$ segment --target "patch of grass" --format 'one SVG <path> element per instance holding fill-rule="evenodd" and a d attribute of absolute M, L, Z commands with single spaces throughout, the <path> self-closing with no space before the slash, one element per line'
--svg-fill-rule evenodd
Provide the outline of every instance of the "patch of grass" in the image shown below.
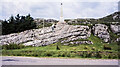
<path fill-rule="evenodd" d="M 117 42 L 108 43 L 104 43 L 103 40 L 97 37 L 92 34 L 91 35 L 88 39 L 93 42 L 93 45 L 88 45 L 88 46 L 96 48 L 97 51 L 107 51 L 109 50 L 104 50 L 104 45 L 106 45 L 112 48 L 111 49 L 110 51 L 118 51 L 118 46 Z"/>
<path fill-rule="evenodd" d="M 3 55 L 6 56 L 6 55 L 9 56 L 26 56 L 41 57 L 62 57 L 77 58 L 92 58 L 101 59 L 99 58 L 104 59 L 118 59 L 118 55 L 117 52 L 113 52 L 103 51 L 96 51 L 98 52 L 94 51 L 17 51 L 3 50 Z"/>
<path fill-rule="evenodd" d="M 109 30 L 110 35 L 111 39 L 110 41 L 111 43 L 115 42 L 118 37 L 120 37 L 120 36 L 114 33 Z"/>
<path fill-rule="evenodd" d="M 103 40 L 101 40 L 101 39 L 97 37 L 92 34 L 91 35 L 88 39 L 93 42 L 93 45 L 99 45 L 103 44 Z"/>
<path fill-rule="evenodd" d="M 17 45 L 19 44 L 15 44 L 13 43 L 8 45 L 4 45 L 3 44 L 2 49 L 9 50 L 14 49 L 18 49 L 25 48 L 25 46 L 21 44 Z"/>

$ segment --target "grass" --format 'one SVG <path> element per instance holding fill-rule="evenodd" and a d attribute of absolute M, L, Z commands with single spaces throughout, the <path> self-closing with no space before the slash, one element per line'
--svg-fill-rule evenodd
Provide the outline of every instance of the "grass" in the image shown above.
<path fill-rule="evenodd" d="M 118 59 L 118 47 L 117 43 L 104 43 L 103 40 L 102 40 L 97 37 L 93 35 L 92 35 L 87 39 L 93 42 L 93 44 L 89 45 L 85 44 L 81 44 L 74 46 L 70 47 L 72 46 L 68 46 L 61 44 L 63 43 L 58 42 L 47 46 L 35 47 L 27 47 L 20 49 L 5 50 L 4 48 L 2 51 L 4 56 L 27 56 L 42 57 L 62 57 L 77 58 L 89 58 L 104 59 Z M 106 45 L 112 49 L 110 50 L 106 50 L 104 49 L 104 45 Z M 58 45 L 59 49 L 60 47 L 60 50 L 57 50 L 56 47 L 58 47 L 55 45 Z M 80 40 L 82 39 L 79 39 L 76 41 Z"/>
<path fill-rule="evenodd" d="M 110 31 L 109 34 L 110 32 L 111 42 L 115 42 L 116 39 L 120 37 L 120 35 L 118 35 Z"/>
<path fill-rule="evenodd" d="M 118 57 L 117 52 L 111 52 L 103 51 L 105 52 L 101 51 L 103 52 L 89 51 L 33 51 L 29 50 L 25 51 L 26 50 L 22 51 L 12 51 L 8 50 L 10 51 L 3 51 L 3 55 L 6 56 L 24 56 L 39 57 L 61 57 L 76 58 L 89 58 L 104 59 L 118 59 Z"/>

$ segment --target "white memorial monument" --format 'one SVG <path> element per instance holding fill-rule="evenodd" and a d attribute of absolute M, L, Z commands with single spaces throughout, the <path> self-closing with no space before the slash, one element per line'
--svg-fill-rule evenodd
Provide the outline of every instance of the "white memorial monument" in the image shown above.
<path fill-rule="evenodd" d="M 63 4 L 61 2 L 61 12 L 60 21 L 59 22 L 63 23 L 64 22 L 63 13 L 63 7 L 62 6 Z"/>
<path fill-rule="evenodd" d="M 65 20 L 64 22 L 63 11 L 63 4 L 61 2 L 61 12 L 60 19 L 58 23 L 59 24 L 66 24 Z"/>

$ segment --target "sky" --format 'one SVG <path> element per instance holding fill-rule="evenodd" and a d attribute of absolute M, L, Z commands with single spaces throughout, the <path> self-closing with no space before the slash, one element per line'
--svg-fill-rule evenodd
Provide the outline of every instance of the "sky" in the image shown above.
<path fill-rule="evenodd" d="M 18 14 L 23 15 L 32 14 L 30 15 L 34 18 L 38 18 L 55 19 L 59 19 L 60 15 L 60 6 L 61 8 L 60 4 L 62 1 L 63 5 L 63 15 L 65 19 L 69 19 L 84 18 L 100 18 L 108 15 L 118 11 L 118 1 L 120 0 L 98 0 L 100 1 L 96 0 L 0 0 L 0 19 L 8 19 L 11 15 L 16 16 Z"/>

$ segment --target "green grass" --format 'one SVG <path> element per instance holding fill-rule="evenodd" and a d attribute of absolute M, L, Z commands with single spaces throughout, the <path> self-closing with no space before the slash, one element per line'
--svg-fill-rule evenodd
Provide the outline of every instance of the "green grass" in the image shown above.
<path fill-rule="evenodd" d="M 11 50 L 8 51 L 4 50 L 3 53 L 4 56 L 23 56 L 38 57 L 63 57 L 67 58 L 65 57 L 70 58 L 88 58 L 103 59 L 118 59 L 118 55 L 117 52 L 113 52 L 101 51 L 102 52 L 98 51 L 100 52 L 96 51 L 98 52 L 94 51 L 36 51 L 32 50 L 34 51 L 29 50 L 25 51 L 27 50 L 19 51 L 11 51 L 13 50 L 9 51 Z"/>
<path fill-rule="evenodd" d="M 103 59 L 118 59 L 118 47 L 117 43 L 104 43 L 103 40 L 102 40 L 95 36 L 92 35 L 87 39 L 93 42 L 93 44 L 89 45 L 91 44 L 87 45 L 89 44 L 76 44 L 76 46 L 71 46 L 73 47 L 64 45 L 62 43 L 58 42 L 47 46 L 35 47 L 27 47 L 20 49 L 4 50 L 6 49 L 1 50 L 3 51 L 3 55 L 6 56 L 27 56 L 42 57 L 62 57 L 77 58 L 94 58 L 98 59 L 96 58 Z M 106 45 L 110 47 L 112 49 L 110 50 L 106 50 L 104 49 L 104 45 Z M 56 48 L 56 45 L 59 45 L 57 46 L 61 49 L 59 50 L 56 49 Z M 82 39 L 79 39 L 75 41 L 79 41 Z"/>
<path fill-rule="evenodd" d="M 120 38 L 120 35 L 118 35 L 110 31 L 109 34 L 110 32 L 111 42 L 115 42 L 115 41 L 119 36 Z"/>

